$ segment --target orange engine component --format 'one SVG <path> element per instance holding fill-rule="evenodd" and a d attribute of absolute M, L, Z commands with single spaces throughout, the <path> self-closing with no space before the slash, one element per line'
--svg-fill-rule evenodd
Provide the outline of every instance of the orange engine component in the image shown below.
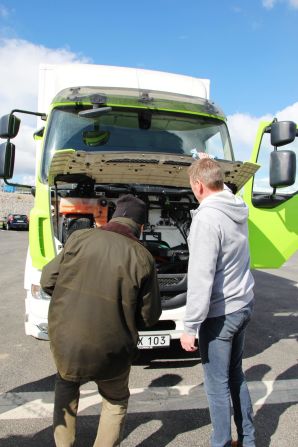
<path fill-rule="evenodd" d="M 65 215 L 81 214 L 86 215 L 86 214 L 93 215 L 97 228 L 107 223 L 108 219 L 108 205 L 106 199 L 86 198 L 74 198 L 70 197 L 68 198 L 61 198 L 59 208 L 59 213 Z"/>

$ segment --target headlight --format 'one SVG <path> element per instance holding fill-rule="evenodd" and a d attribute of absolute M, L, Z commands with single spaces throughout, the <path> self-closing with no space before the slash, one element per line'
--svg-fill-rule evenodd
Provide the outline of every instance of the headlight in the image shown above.
<path fill-rule="evenodd" d="M 33 284 L 31 286 L 31 293 L 33 297 L 33 298 L 43 300 L 50 300 L 51 298 L 51 296 L 44 292 L 40 286 L 41 285 L 37 285 Z"/>

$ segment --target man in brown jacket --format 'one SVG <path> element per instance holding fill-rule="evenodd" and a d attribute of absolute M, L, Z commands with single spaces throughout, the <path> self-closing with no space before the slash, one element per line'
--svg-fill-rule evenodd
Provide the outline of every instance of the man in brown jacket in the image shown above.
<path fill-rule="evenodd" d="M 112 219 L 103 227 L 76 231 L 69 237 L 62 252 L 43 268 L 41 283 L 43 290 L 52 296 L 49 309 L 49 334 L 53 356 L 58 370 L 55 387 L 54 424 L 54 439 L 57 447 L 70 447 L 74 445 L 76 417 L 78 407 L 80 384 L 94 380 L 103 399 L 100 421 L 94 447 L 119 447 L 122 437 L 129 396 L 128 384 L 130 368 L 137 349 L 138 333 L 139 328 L 153 326 L 158 320 L 161 313 L 160 297 L 154 259 L 147 250 L 139 241 L 142 226 L 146 221 L 146 204 L 139 199 L 129 194 L 119 199 Z"/>

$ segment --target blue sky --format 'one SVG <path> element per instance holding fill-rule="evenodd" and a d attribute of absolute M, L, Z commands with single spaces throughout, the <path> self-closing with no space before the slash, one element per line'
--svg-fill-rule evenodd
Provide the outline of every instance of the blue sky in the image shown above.
<path fill-rule="evenodd" d="M 265 116 L 273 116 L 286 110 L 298 120 L 297 87 L 298 59 L 296 55 L 298 39 L 298 0 L 179 0 L 153 0 L 146 2 L 131 0 L 91 0 L 85 1 L 53 0 L 46 2 L 34 0 L 0 0 L 0 113 L 7 113 L 3 106 L 22 107 L 28 104 L 34 108 L 37 90 L 35 70 L 40 62 L 88 62 L 98 64 L 116 65 L 161 70 L 211 79 L 211 98 L 222 107 L 231 123 L 236 142 L 244 146 L 253 141 L 253 135 L 247 136 L 241 143 L 241 124 L 245 135 L 255 130 L 257 122 Z"/>

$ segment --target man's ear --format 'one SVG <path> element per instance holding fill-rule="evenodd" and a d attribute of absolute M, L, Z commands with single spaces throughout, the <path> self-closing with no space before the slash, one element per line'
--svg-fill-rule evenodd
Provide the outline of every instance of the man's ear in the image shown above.
<path fill-rule="evenodd" d="M 204 185 L 201 181 L 198 181 L 198 185 L 199 193 L 202 194 L 203 194 L 205 186 Z"/>
<path fill-rule="evenodd" d="M 194 181 L 194 185 L 193 183 L 195 191 L 199 194 L 203 193 L 202 192 L 203 185 L 201 181 L 198 180 Z"/>

